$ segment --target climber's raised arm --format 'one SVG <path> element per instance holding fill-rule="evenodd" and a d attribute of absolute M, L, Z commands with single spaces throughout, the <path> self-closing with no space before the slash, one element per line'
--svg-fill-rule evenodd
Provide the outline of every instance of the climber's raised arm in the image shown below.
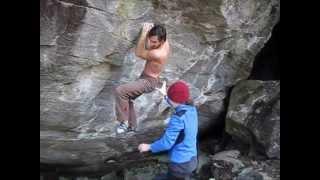
<path fill-rule="evenodd" d="M 165 28 L 161 25 L 150 23 L 144 23 L 142 29 L 140 37 L 137 44 L 135 51 L 136 56 L 137 56 L 145 60 L 152 61 L 158 61 L 158 63 L 163 64 L 164 59 L 167 59 L 167 57 L 169 53 L 169 44 L 166 38 L 166 32 Z"/>
<path fill-rule="evenodd" d="M 146 48 L 146 45 L 147 35 L 149 31 L 153 26 L 153 23 L 144 23 L 142 27 L 141 33 L 138 41 L 137 46 L 135 50 L 136 57 L 137 56 L 141 58 L 146 59 L 147 59 L 148 51 Z"/>

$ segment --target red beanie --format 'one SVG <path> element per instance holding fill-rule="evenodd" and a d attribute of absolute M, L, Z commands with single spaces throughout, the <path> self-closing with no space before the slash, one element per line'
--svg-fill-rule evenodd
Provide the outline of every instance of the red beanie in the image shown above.
<path fill-rule="evenodd" d="M 169 87 L 167 94 L 170 100 L 172 100 L 174 102 L 182 104 L 187 102 L 189 98 L 189 90 L 188 86 L 185 82 L 181 81 L 178 81 L 174 83 Z"/>

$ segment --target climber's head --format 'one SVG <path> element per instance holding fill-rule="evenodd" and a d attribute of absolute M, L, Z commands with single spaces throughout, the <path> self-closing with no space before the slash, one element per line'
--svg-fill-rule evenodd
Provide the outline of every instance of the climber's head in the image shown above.
<path fill-rule="evenodd" d="M 150 49 L 156 49 L 160 47 L 166 40 L 166 30 L 164 26 L 159 24 L 155 24 L 150 30 L 147 35 L 147 48 Z"/>

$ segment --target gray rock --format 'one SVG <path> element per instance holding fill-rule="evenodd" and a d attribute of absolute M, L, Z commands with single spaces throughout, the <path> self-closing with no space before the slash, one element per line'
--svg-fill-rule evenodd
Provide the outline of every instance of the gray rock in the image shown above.
<path fill-rule="evenodd" d="M 253 161 L 251 157 L 242 155 L 240 155 L 238 150 L 228 150 L 230 151 L 225 151 L 218 153 L 213 156 L 211 154 L 209 161 L 206 161 L 205 164 L 201 165 L 200 170 L 196 175 L 201 179 L 208 179 L 213 178 L 217 180 L 254 180 L 280 180 L 280 160 L 271 160 L 257 161 Z M 238 168 L 234 167 L 238 166 Z"/>
<path fill-rule="evenodd" d="M 213 177 L 217 180 L 231 180 L 233 176 L 232 170 L 232 166 L 233 166 L 231 162 L 226 161 L 216 160 L 211 168 L 211 170 Z"/>
<path fill-rule="evenodd" d="M 146 166 L 140 167 L 136 167 L 128 169 L 125 170 L 124 176 L 124 180 L 141 180 L 143 179 L 148 180 L 152 180 L 156 176 L 159 174 L 165 174 L 167 171 L 167 165 L 162 163 L 158 163 L 160 164 L 151 164 Z"/>
<path fill-rule="evenodd" d="M 210 125 L 214 125 L 225 108 L 224 99 L 229 88 L 241 80 L 245 79 L 249 76 L 254 58 L 270 37 L 272 28 L 279 21 L 280 13 L 280 0 L 257 1 L 229 0 L 198 1 L 140 0 L 41 0 L 40 5 L 40 163 L 64 167 L 57 170 L 61 172 L 96 171 L 118 168 L 124 164 L 119 159 L 130 162 L 130 157 L 143 159 L 136 150 L 136 146 L 142 142 L 151 142 L 161 134 L 165 121 L 169 115 L 167 109 L 158 92 L 153 92 L 142 96 L 135 100 L 135 106 L 137 111 L 140 133 L 128 137 L 115 137 L 114 130 L 116 123 L 114 119 L 114 101 L 111 91 L 116 85 L 135 80 L 141 73 L 144 62 L 135 56 L 132 49 L 135 45 L 142 22 L 160 22 L 166 25 L 172 52 L 161 78 L 172 82 L 178 79 L 183 79 L 190 84 L 192 97 L 199 108 L 199 118 L 200 131 L 204 131 Z M 106 159 L 116 159 L 114 163 L 104 164 Z"/>
<path fill-rule="evenodd" d="M 209 159 L 205 161 L 202 162 L 201 167 L 199 164 L 197 173 L 200 179 L 208 179 L 214 177 L 214 179 L 219 180 L 228 180 L 233 178 L 236 173 L 240 172 L 240 168 L 244 168 L 244 165 L 239 159 L 240 152 L 237 150 L 229 150 L 231 151 L 226 151 L 220 152 L 214 155 L 209 155 Z"/>
<path fill-rule="evenodd" d="M 199 174 L 201 169 L 202 169 L 202 167 L 211 162 L 211 160 L 209 154 L 206 153 L 199 150 L 198 153 L 198 166 L 196 172 L 197 173 Z"/>
<path fill-rule="evenodd" d="M 275 158 L 280 159 L 280 81 L 265 81 L 267 82 L 250 80 L 248 81 L 244 81 L 235 86 L 231 94 L 230 103 L 228 110 L 226 121 L 226 131 L 232 135 L 239 138 L 245 142 L 251 144 L 254 149 L 264 152 L 269 158 Z"/>
<path fill-rule="evenodd" d="M 238 172 L 242 167 L 243 169 L 244 165 L 239 158 L 240 152 L 237 150 L 228 150 L 230 151 L 226 151 L 220 152 L 212 156 L 211 158 L 213 161 L 213 163 L 218 160 L 220 161 L 224 161 L 232 164 L 232 172 Z"/>
<path fill-rule="evenodd" d="M 115 180 L 120 180 L 123 178 L 118 177 L 116 173 L 115 172 L 111 172 L 113 173 L 110 173 L 101 177 L 101 180 L 112 180 L 110 179 Z"/>
<path fill-rule="evenodd" d="M 263 169 L 262 170 L 258 172 L 262 175 L 264 180 L 280 180 L 280 160 L 276 160 L 277 159 L 273 160 L 268 160 L 260 163 L 258 166 L 260 166 L 259 169 Z"/>
<path fill-rule="evenodd" d="M 247 168 L 243 169 L 243 171 L 234 179 L 239 180 L 264 180 L 263 176 L 259 173 L 255 171 L 254 171 L 252 167 Z"/>

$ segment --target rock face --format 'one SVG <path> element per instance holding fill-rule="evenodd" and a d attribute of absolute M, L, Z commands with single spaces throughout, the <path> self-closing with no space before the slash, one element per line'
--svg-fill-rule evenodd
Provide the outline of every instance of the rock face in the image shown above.
<path fill-rule="evenodd" d="M 279 19 L 280 15 L 280 0 L 259 1 L 255 0 L 179 0 L 174 2 L 166 0 L 42 0 L 40 3 L 40 164 L 60 166 L 64 167 L 56 171 L 82 171 L 95 172 L 104 169 L 111 169 L 122 165 L 118 160 L 143 158 L 135 151 L 137 145 L 141 142 L 150 142 L 160 135 L 168 115 L 168 108 L 162 100 L 158 92 L 153 92 L 142 96 L 135 100 L 135 106 L 138 114 L 139 134 L 128 137 L 115 137 L 114 132 L 115 123 L 114 116 L 114 101 L 111 91 L 116 85 L 135 80 L 140 74 L 144 65 L 144 61 L 136 57 L 132 50 L 138 37 L 142 22 L 159 22 L 166 25 L 172 52 L 161 78 L 172 82 L 178 79 L 183 79 L 190 84 L 192 97 L 199 109 L 199 120 L 200 130 L 204 131 L 210 125 L 216 123 L 217 119 L 225 107 L 224 100 L 228 89 L 239 81 L 247 78 L 250 73 L 254 57 L 264 45 L 271 35 L 272 29 Z M 103 163 L 105 159 L 115 159 L 108 167 Z"/>
<path fill-rule="evenodd" d="M 250 80 L 248 81 L 244 81 L 235 86 L 235 87 L 232 91 L 226 121 L 226 131 L 233 136 L 237 137 L 245 142 L 250 144 L 256 150 L 265 154 L 269 158 L 273 158 L 280 159 L 280 81 L 260 81 Z"/>

